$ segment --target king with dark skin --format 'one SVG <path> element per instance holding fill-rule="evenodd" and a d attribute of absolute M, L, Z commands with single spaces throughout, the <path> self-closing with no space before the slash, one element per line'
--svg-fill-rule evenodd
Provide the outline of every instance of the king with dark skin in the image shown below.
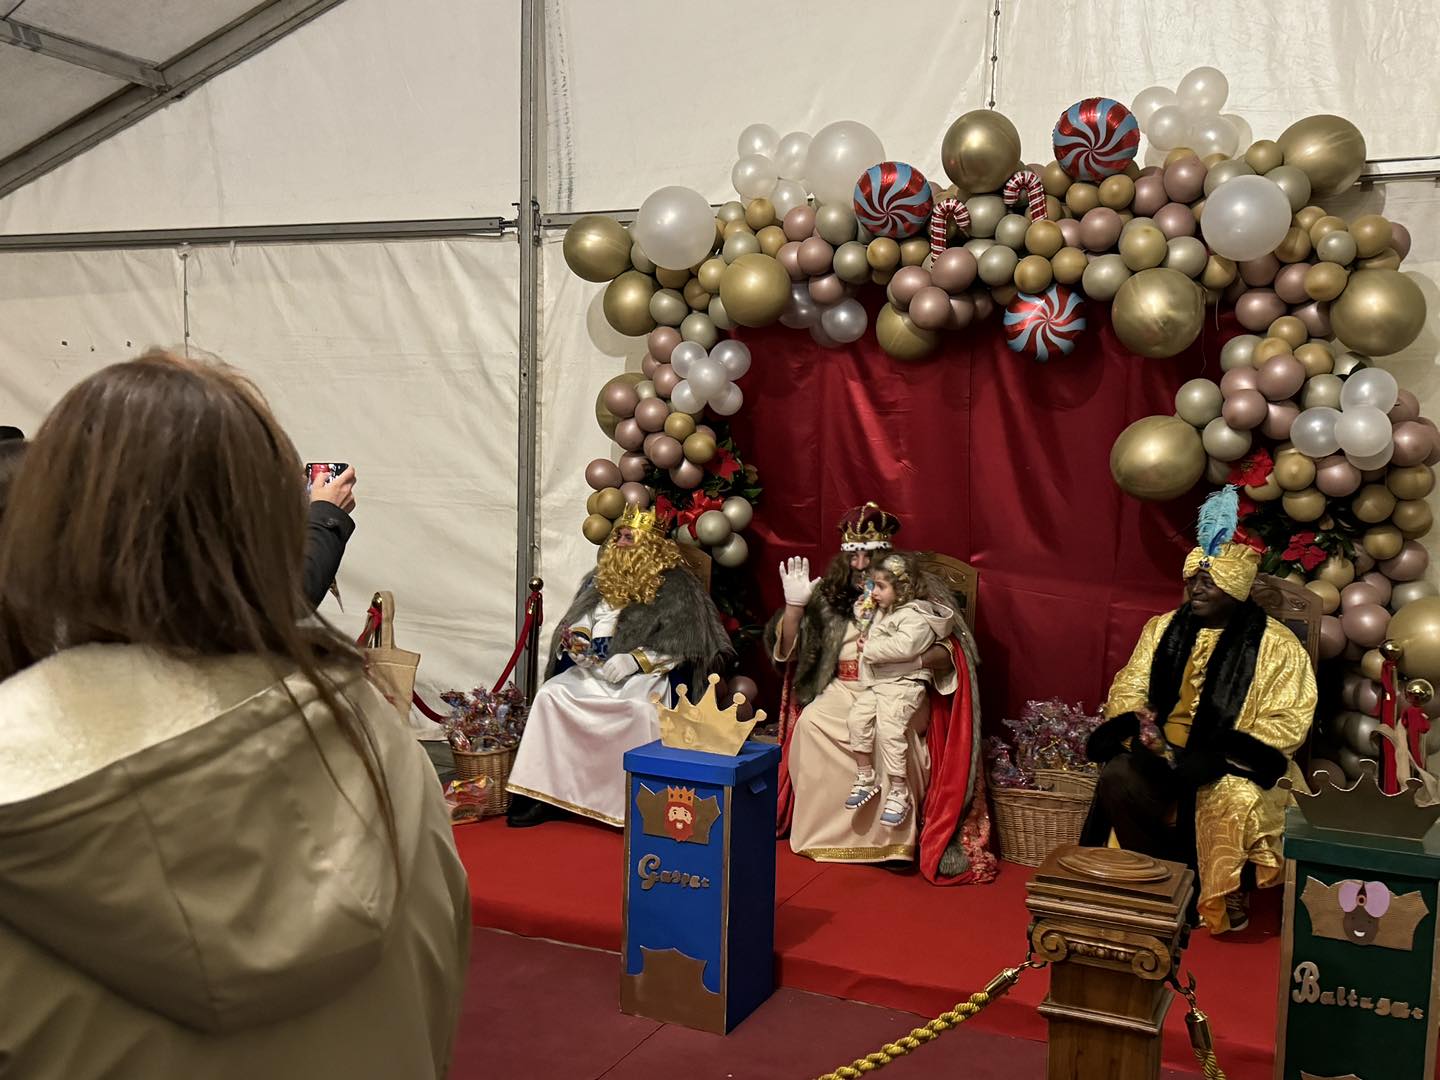
<path fill-rule="evenodd" d="M 1239 601 L 1221 589 L 1213 580 L 1208 572 L 1201 570 L 1186 583 L 1186 598 L 1202 627 L 1208 629 L 1223 629 L 1240 605 Z M 1135 710 L 1141 722 L 1160 726 L 1154 714 L 1148 707 Z"/>

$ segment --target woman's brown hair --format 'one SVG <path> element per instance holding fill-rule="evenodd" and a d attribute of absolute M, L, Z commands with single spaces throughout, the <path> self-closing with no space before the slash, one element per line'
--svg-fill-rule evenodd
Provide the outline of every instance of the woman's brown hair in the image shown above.
<path fill-rule="evenodd" d="M 379 797 L 393 847 L 395 840 L 392 808 L 369 729 L 336 688 L 363 665 L 359 652 L 334 630 L 311 616 L 301 586 L 305 539 L 305 489 L 300 458 L 256 387 L 219 362 L 198 362 L 155 349 L 135 360 L 109 366 L 70 389 L 30 441 L 0 532 L 0 680 L 63 649 L 89 643 L 141 644 L 181 657 L 253 654 L 274 658 L 278 676 L 297 669 L 317 690 L 361 758 Z"/>

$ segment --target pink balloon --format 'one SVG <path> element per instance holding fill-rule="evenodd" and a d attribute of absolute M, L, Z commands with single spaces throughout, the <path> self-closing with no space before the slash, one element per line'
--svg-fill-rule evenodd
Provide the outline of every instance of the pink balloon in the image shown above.
<path fill-rule="evenodd" d="M 642 357 L 641 366 L 642 372 L 647 379 L 652 378 L 655 371 L 658 367 L 660 362 L 648 352 Z"/>
<path fill-rule="evenodd" d="M 1340 597 L 1342 611 L 1365 605 L 1384 605 L 1388 599 L 1382 596 L 1381 592 L 1365 581 L 1361 580 L 1352 583 L 1341 590 Z"/>
<path fill-rule="evenodd" d="M 1137 175 L 1137 179 L 1152 176 L 1163 175 L 1163 169 L 1157 165 L 1152 165 L 1141 169 Z"/>
<path fill-rule="evenodd" d="M 1320 654 L 1322 658 L 1330 659 L 1338 656 L 1345 651 L 1347 640 L 1339 619 L 1331 615 L 1326 615 L 1321 617 L 1320 636 Z"/>
<path fill-rule="evenodd" d="M 1407 389 L 1400 389 L 1397 396 L 1397 401 L 1387 415 L 1395 425 L 1405 421 L 1417 420 L 1419 416 L 1419 404 L 1416 395 Z"/>
<path fill-rule="evenodd" d="M 1357 546 L 1352 560 L 1356 573 L 1363 575 L 1374 569 L 1376 565 L 1374 558 L 1367 553 L 1361 546 Z"/>
<path fill-rule="evenodd" d="M 649 461 L 643 453 L 633 452 L 627 452 L 621 455 L 618 465 L 623 480 L 627 482 L 643 482 L 649 467 Z"/>
<path fill-rule="evenodd" d="M 617 425 L 614 438 L 617 443 L 626 451 L 640 451 L 645 441 L 646 433 L 633 418 L 624 420 Z"/>
<path fill-rule="evenodd" d="M 655 435 L 648 443 L 646 452 L 651 461 L 658 467 L 662 469 L 670 469 L 681 463 L 684 459 L 682 444 L 676 439 L 664 433 Z"/>
<path fill-rule="evenodd" d="M 803 281 L 807 276 L 800 266 L 799 255 L 801 244 L 796 241 L 787 241 L 777 252 L 775 258 L 788 273 L 792 281 Z"/>
<path fill-rule="evenodd" d="M 1423 463 L 1428 466 L 1432 466 L 1440 465 L 1440 431 L 1435 430 L 1432 424 L 1432 448 L 1430 453 L 1425 459 Z"/>
<path fill-rule="evenodd" d="M 1403 262 L 1411 250 L 1412 239 L 1407 227 L 1399 223 L 1392 223 L 1392 239 L 1391 246 Z"/>
<path fill-rule="evenodd" d="M 800 242 L 810 237 L 814 231 L 815 221 L 815 210 L 808 206 L 798 206 L 791 209 L 785 216 L 783 220 L 783 230 L 787 239 L 791 241 Z"/>
<path fill-rule="evenodd" d="M 930 272 L 933 284 L 951 294 L 959 295 L 973 284 L 977 271 L 977 261 L 971 252 L 963 248 L 949 248 L 934 259 Z M 1079 228 L 1079 223 L 1072 220 L 1068 222 Z"/>
<path fill-rule="evenodd" d="M 1166 167 L 1163 173 L 1163 186 L 1168 197 L 1178 203 L 1184 204 L 1193 202 L 1202 196 L 1204 184 L 1208 169 L 1198 158 L 1188 157 Z"/>
<path fill-rule="evenodd" d="M 1366 649 L 1377 647 L 1384 641 L 1391 615 L 1386 609 L 1378 604 L 1363 604 L 1343 611 L 1340 621 L 1345 635 L 1349 641 Z"/>
<path fill-rule="evenodd" d="M 950 297 L 951 316 L 948 326 L 955 329 L 962 329 L 970 325 L 976 314 L 976 306 L 974 300 L 968 295 Z"/>
<path fill-rule="evenodd" d="M 895 306 L 901 310 L 907 310 L 911 300 L 918 291 L 933 284 L 929 272 L 918 266 L 907 266 L 898 270 L 890 281 L 889 290 L 895 302 Z"/>
<path fill-rule="evenodd" d="M 1163 176 L 1153 174 L 1149 176 L 1140 176 L 1135 182 L 1135 194 L 1131 209 L 1138 216 L 1151 216 L 1170 200 L 1167 194 Z"/>
<path fill-rule="evenodd" d="M 1362 574 L 1360 581 L 1372 589 L 1377 594 L 1377 603 L 1386 605 L 1390 602 L 1392 594 L 1392 581 L 1379 571 L 1371 570 Z"/>
<path fill-rule="evenodd" d="M 1313 264 L 1306 262 L 1287 265 L 1281 268 L 1274 278 L 1274 288 L 1277 295 L 1287 304 L 1298 305 L 1306 304 L 1310 298 L 1304 286 L 1304 281 L 1306 274 Z"/>
<path fill-rule="evenodd" d="M 1378 716 L 1380 711 L 1381 699 L 1380 689 L 1376 683 L 1371 680 L 1366 679 L 1359 684 L 1355 697 L 1357 710 L 1369 716 Z"/>
<path fill-rule="evenodd" d="M 1242 262 L 1237 265 L 1241 278 L 1250 286 L 1256 288 L 1267 286 L 1274 282 L 1279 272 L 1280 266 L 1279 260 L 1272 254 L 1267 254 L 1256 259 Z"/>
<path fill-rule="evenodd" d="M 626 482 L 620 486 L 620 491 L 627 504 L 638 506 L 643 509 L 649 507 L 651 498 L 649 489 L 643 484 L 638 482 Z"/>
<path fill-rule="evenodd" d="M 1414 420 L 1405 420 L 1394 425 L 1392 431 L 1394 448 L 1391 464 L 1397 466 L 1411 466 L 1423 463 L 1434 447 L 1434 432 L 1430 429 Z"/>
<path fill-rule="evenodd" d="M 651 331 L 647 340 L 649 352 L 659 363 L 668 363 L 673 350 L 682 340 L 679 331 L 672 327 L 662 326 Z"/>
<path fill-rule="evenodd" d="M 1080 222 L 1072 218 L 1064 218 L 1057 222 L 1065 245 L 1078 248 L 1082 246 Z"/>
<path fill-rule="evenodd" d="M 1288 439 L 1292 428 L 1300 410 L 1293 401 L 1285 401 L 1271 402 L 1268 407 L 1267 417 L 1261 424 L 1260 430 L 1266 437 L 1279 441 Z"/>
<path fill-rule="evenodd" d="M 678 486 L 685 489 L 692 489 L 699 486 L 704 478 L 704 470 L 699 466 L 687 460 L 683 460 L 670 469 L 669 475 L 672 481 Z"/>
<path fill-rule="evenodd" d="M 1268 358 L 1257 370 L 1257 389 L 1271 400 L 1281 400 L 1291 398 L 1299 391 L 1306 381 L 1305 367 L 1288 352 Z"/>
<path fill-rule="evenodd" d="M 993 314 L 995 307 L 995 301 L 988 291 L 979 290 L 972 294 L 975 308 L 975 319 L 981 321 L 987 319 Z"/>
<path fill-rule="evenodd" d="M 1268 404 L 1264 396 L 1257 390 L 1241 389 L 1226 397 L 1222 409 L 1222 415 L 1228 425 L 1236 430 L 1249 430 L 1258 426 L 1267 418 Z"/>
<path fill-rule="evenodd" d="M 617 383 L 608 384 L 603 391 L 603 404 L 611 413 L 619 419 L 624 419 L 632 416 L 640 398 L 633 386 L 627 383 Z"/>
<path fill-rule="evenodd" d="M 809 284 L 809 293 L 817 304 L 826 305 L 834 304 L 845 298 L 845 283 L 836 275 L 831 273 L 812 278 Z"/>
<path fill-rule="evenodd" d="M 801 242 L 798 256 L 800 268 L 811 277 L 827 274 L 832 270 L 834 250 L 826 241 L 815 235 Z"/>
<path fill-rule="evenodd" d="M 664 428 L 665 422 L 670 414 L 670 407 L 666 402 L 656 397 L 642 400 L 636 407 L 634 419 L 639 425 L 641 429 L 647 432 L 659 432 Z"/>
<path fill-rule="evenodd" d="M 1248 367 L 1238 367 L 1225 372 L 1220 379 L 1220 387 L 1223 393 L 1227 398 L 1242 391 L 1258 391 L 1258 370 Z"/>
<path fill-rule="evenodd" d="M 908 311 L 916 326 L 922 329 L 933 330 L 942 330 L 948 323 L 951 316 L 950 298 L 946 291 L 934 285 L 930 285 L 917 291 L 910 301 Z"/>
<path fill-rule="evenodd" d="M 1241 326 L 1250 331 L 1264 331 L 1278 318 L 1287 313 L 1287 307 L 1274 292 L 1267 289 L 1250 289 L 1236 301 L 1236 316 Z"/>
<path fill-rule="evenodd" d="M 1108 207 L 1096 207 L 1085 213 L 1080 220 L 1079 226 L 1081 239 L 1084 247 L 1094 253 L 1109 251 L 1117 243 L 1123 228 L 1124 222 L 1116 211 Z"/>
<path fill-rule="evenodd" d="M 593 489 L 598 491 L 608 487 L 619 487 L 623 481 L 618 466 L 609 460 L 596 458 L 586 466 L 585 475 L 587 484 Z"/>
<path fill-rule="evenodd" d="M 1169 240 L 1179 237 L 1193 236 L 1196 230 L 1196 222 L 1193 213 L 1189 207 L 1179 202 L 1171 202 L 1160 208 L 1153 216 L 1154 223 Z"/>
<path fill-rule="evenodd" d="M 1379 562 L 1378 569 L 1389 579 L 1396 582 L 1406 582 L 1418 580 L 1425 574 L 1429 561 L 1429 554 L 1425 547 L 1417 540 L 1406 540 L 1399 553 L 1395 557 Z"/>
<path fill-rule="evenodd" d="M 1299 319 L 1309 335 L 1314 338 L 1328 339 L 1333 336 L 1329 302 L 1311 301 L 1311 302 L 1294 308 L 1292 314 Z"/>
<path fill-rule="evenodd" d="M 1362 482 L 1362 474 L 1342 453 L 1324 458 L 1317 462 L 1317 468 L 1315 485 L 1324 494 L 1331 497 L 1346 497 L 1358 490 Z"/>
<path fill-rule="evenodd" d="M 652 377 L 657 394 L 663 398 L 669 398 L 680 378 L 671 366 L 667 363 L 659 366 Z"/>
<path fill-rule="evenodd" d="M 701 424 L 696 427 L 696 433 L 702 434 L 714 439 L 717 437 L 715 432 L 710 426 L 703 424 Z"/>

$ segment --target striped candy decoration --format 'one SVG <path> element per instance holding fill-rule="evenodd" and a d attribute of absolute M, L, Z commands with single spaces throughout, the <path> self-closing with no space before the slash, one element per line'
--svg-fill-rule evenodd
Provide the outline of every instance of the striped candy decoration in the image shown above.
<path fill-rule="evenodd" d="M 1037 174 L 1030 170 L 1021 170 L 1012 175 L 1006 182 L 1002 190 L 1002 199 L 1008 205 L 1014 205 L 1023 197 L 1028 199 L 1028 214 L 1032 222 L 1044 219 L 1048 216 L 1043 182 Z"/>
<path fill-rule="evenodd" d="M 1056 283 L 1040 294 L 1019 293 L 1006 307 L 1003 322 L 1007 345 L 1013 351 L 1043 362 L 1055 357 L 1070 355 L 1087 325 L 1083 312 L 1083 302 L 1077 290 Z"/>
<path fill-rule="evenodd" d="M 873 235 L 898 240 L 907 238 L 922 232 L 930 218 L 933 202 L 929 182 L 920 171 L 905 163 L 892 161 L 873 166 L 862 174 L 854 190 L 853 208 L 859 223 Z"/>
<path fill-rule="evenodd" d="M 1061 115 L 1053 131 L 1054 157 L 1067 174 L 1076 180 L 1098 182 L 1108 176 L 1122 173 L 1137 155 L 1140 138 L 1138 122 L 1129 109 L 1114 99 L 1094 97 L 1075 103 Z"/>
<path fill-rule="evenodd" d="M 936 203 L 930 218 L 930 243 L 932 256 L 937 257 L 946 249 L 948 226 L 952 220 L 961 232 L 968 235 L 971 225 L 969 210 L 962 201 L 956 198 L 948 198 Z"/>

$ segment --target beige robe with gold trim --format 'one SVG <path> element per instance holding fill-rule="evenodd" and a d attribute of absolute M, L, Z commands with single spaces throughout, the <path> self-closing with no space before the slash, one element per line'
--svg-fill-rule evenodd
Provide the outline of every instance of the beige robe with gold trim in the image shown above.
<path fill-rule="evenodd" d="M 1267 791 L 1243 777 L 1227 775 L 1197 792 L 1196 835 L 1200 879 L 1199 914 L 1213 933 L 1229 928 L 1223 899 L 1239 887 L 1241 871 L 1246 861 L 1256 863 L 1257 885 L 1270 888 L 1283 880 L 1284 857 L 1280 846 L 1289 794 L 1278 786 Z M 1317 698 L 1317 686 L 1307 652 L 1291 630 L 1270 618 L 1259 646 L 1253 681 L 1234 727 L 1291 757 L 1300 749 L 1310 729 Z M 1174 612 L 1149 619 L 1130 659 L 1114 680 L 1103 714 L 1108 718 L 1147 707 L 1151 665 L 1157 648 Z M 1205 672 L 1222 631 L 1201 628 L 1185 670 L 1180 698 L 1169 718 L 1157 718 L 1171 739 L 1182 743 L 1204 684 Z M 1289 771 L 1291 783 L 1306 791 L 1300 770 L 1292 760 Z"/>

